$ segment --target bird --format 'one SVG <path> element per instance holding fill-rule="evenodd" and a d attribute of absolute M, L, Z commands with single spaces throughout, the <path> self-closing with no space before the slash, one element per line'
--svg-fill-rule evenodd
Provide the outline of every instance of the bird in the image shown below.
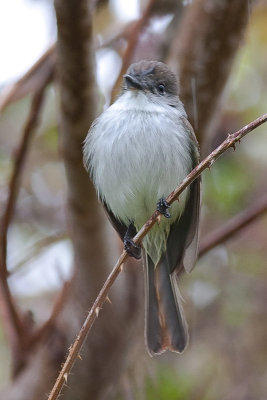
<path fill-rule="evenodd" d="M 179 85 L 176 76 L 166 64 L 158 61 L 143 60 L 131 65 L 123 77 L 122 89 L 117 99 L 92 123 L 83 145 L 83 154 L 84 164 L 92 180 L 99 198 L 113 226 L 123 241 L 125 249 L 130 256 L 143 260 L 145 274 L 145 340 L 148 352 L 152 356 L 163 353 L 168 350 L 182 354 L 188 343 L 188 328 L 183 311 L 181 295 L 178 286 L 178 278 L 184 271 L 190 272 L 196 263 L 198 248 L 200 204 L 200 177 L 195 180 L 170 207 L 166 200 L 166 196 L 175 189 L 199 162 L 199 146 L 193 129 L 189 122 L 183 105 L 179 97 Z M 161 213 L 160 223 L 154 225 L 144 238 L 141 245 L 134 243 L 133 237 L 153 213 L 156 209 Z"/>

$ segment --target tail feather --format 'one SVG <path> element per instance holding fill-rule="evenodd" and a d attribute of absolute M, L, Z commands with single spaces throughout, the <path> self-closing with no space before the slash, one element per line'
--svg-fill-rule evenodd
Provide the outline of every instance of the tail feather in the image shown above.
<path fill-rule="evenodd" d="M 146 341 L 149 352 L 151 355 L 163 353 L 166 349 L 180 353 L 185 349 L 188 341 L 188 332 L 187 325 L 185 320 L 181 303 L 181 297 L 174 273 L 169 275 L 169 269 L 165 258 L 155 267 L 148 255 L 147 259 L 146 272 L 147 279 L 146 290 Z"/>

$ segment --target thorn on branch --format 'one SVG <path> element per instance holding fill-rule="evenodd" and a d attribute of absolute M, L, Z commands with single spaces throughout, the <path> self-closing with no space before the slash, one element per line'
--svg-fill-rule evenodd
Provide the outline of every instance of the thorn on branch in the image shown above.
<path fill-rule="evenodd" d="M 162 217 L 160 213 L 156 218 L 157 219 L 157 223 L 160 224 L 161 220 L 161 216 Z"/>
<path fill-rule="evenodd" d="M 98 314 L 107 297 L 108 292 L 122 269 L 123 263 L 128 256 L 125 250 L 124 250 L 113 269 L 110 273 L 99 293 L 94 303 L 95 315 L 93 313 L 92 308 L 89 312 L 85 320 L 69 354 L 66 360 L 48 399 L 49 400 L 56 400 L 58 397 L 64 384 L 65 373 L 70 371 L 78 355 L 95 320 L 95 318 Z M 171 205 L 193 181 L 200 176 L 203 171 L 211 166 L 216 159 L 232 146 L 232 143 L 227 139 L 208 156 L 191 171 L 191 172 L 165 200 Z M 267 121 L 267 114 L 265 114 L 253 121 L 245 127 L 236 132 L 232 136 L 233 142 L 237 142 L 248 133 Z M 156 210 L 135 236 L 134 241 L 139 244 L 148 232 L 156 222 L 158 216 Z"/>
<path fill-rule="evenodd" d="M 208 169 L 210 170 L 215 161 L 215 159 L 213 158 L 211 158 L 208 164 Z"/>

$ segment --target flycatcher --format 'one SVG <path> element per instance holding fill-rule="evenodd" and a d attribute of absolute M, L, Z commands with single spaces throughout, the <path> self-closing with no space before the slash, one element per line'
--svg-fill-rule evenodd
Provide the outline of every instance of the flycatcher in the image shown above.
<path fill-rule="evenodd" d="M 172 206 L 170 211 L 165 198 L 188 174 L 199 162 L 198 143 L 178 95 L 178 85 L 175 75 L 164 63 L 153 61 L 141 61 L 130 66 L 124 78 L 121 94 L 116 101 L 93 122 L 84 144 L 84 163 L 93 181 L 100 200 L 105 208 L 114 227 L 124 242 L 125 249 L 132 256 L 138 259 L 142 256 L 145 268 L 146 318 L 146 343 L 150 355 L 159 354 L 168 349 L 180 353 L 185 349 L 188 341 L 188 331 L 181 303 L 181 297 L 177 283 L 177 275 L 185 271 L 190 272 L 195 263 L 197 255 L 200 199 L 200 179 L 195 180 Z M 135 245 L 132 238 L 157 208 L 164 217 L 159 224 L 155 224 L 143 240 L 142 246 Z"/>

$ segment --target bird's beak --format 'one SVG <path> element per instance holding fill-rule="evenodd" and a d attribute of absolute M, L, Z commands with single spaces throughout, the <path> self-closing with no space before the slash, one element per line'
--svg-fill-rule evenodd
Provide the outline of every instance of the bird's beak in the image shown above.
<path fill-rule="evenodd" d="M 127 88 L 131 89 L 131 88 L 140 90 L 142 89 L 142 85 L 141 84 L 137 78 L 132 76 L 128 74 L 125 74 L 123 77 L 125 80 L 127 87 Z"/>

